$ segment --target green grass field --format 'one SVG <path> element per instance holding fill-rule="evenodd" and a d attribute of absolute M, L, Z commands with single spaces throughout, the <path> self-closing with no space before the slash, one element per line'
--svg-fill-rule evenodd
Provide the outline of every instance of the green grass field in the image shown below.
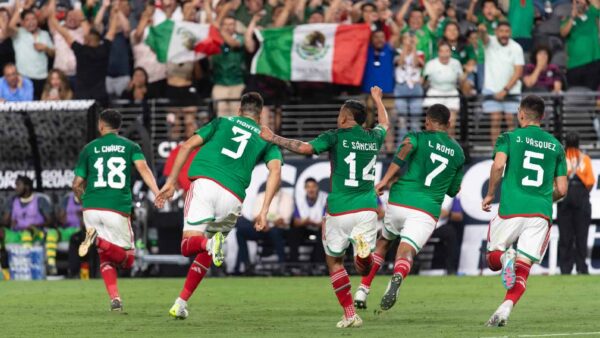
<path fill-rule="evenodd" d="M 37 337 L 46 336 L 111 337 L 178 337 L 220 336 L 227 337 L 347 337 L 389 337 L 393 336 L 416 337 L 480 337 L 587 333 L 587 336 L 600 336 L 600 278 L 587 276 L 548 277 L 536 276 L 530 278 L 527 292 L 513 313 L 508 326 L 504 328 L 485 328 L 483 324 L 503 299 L 504 293 L 498 277 L 410 277 L 403 286 L 399 301 L 391 311 L 381 315 L 373 314 L 388 278 L 378 275 L 371 290 L 370 309 L 360 312 L 365 325 L 358 329 L 336 329 L 335 325 L 342 313 L 327 278 L 207 278 L 190 301 L 190 317 L 184 321 L 176 321 L 167 316 L 167 312 L 183 283 L 183 279 L 121 279 L 119 285 L 127 314 L 109 313 L 108 300 L 101 280 L 84 281 L 24 282 L 0 282 L 0 337 Z M 355 276 L 352 284 L 354 292 L 359 281 Z"/>

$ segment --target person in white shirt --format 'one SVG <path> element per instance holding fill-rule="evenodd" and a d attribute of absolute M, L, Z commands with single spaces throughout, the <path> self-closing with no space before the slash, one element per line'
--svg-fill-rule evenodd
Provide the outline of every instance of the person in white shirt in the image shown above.
<path fill-rule="evenodd" d="M 454 224 L 463 222 L 463 213 L 458 199 L 452 198 L 446 195 L 441 207 L 441 212 L 436 226 L 436 230 L 433 232 L 432 237 L 436 237 L 440 239 L 440 244 L 444 246 L 445 267 L 448 275 L 453 275 L 457 273 L 458 253 L 459 246 L 457 229 Z"/>
<path fill-rule="evenodd" d="M 493 147 L 501 131 L 501 124 L 503 117 L 509 131 L 515 127 L 514 118 L 519 106 L 521 90 L 521 79 L 524 63 L 524 56 L 522 47 L 511 38 L 512 34 L 510 24 L 503 20 L 498 25 L 495 31 L 495 36 L 488 35 L 487 28 L 483 24 L 478 27 L 480 37 L 485 47 L 485 79 L 482 94 L 486 97 L 483 103 L 483 112 L 491 115 L 491 128 L 490 135 Z"/>
<path fill-rule="evenodd" d="M 465 80 L 467 75 L 463 73 L 461 62 L 451 57 L 452 53 L 450 44 L 445 41 L 441 41 L 438 45 L 438 57 L 427 62 L 424 71 L 424 75 L 430 86 L 423 104 L 424 107 L 429 107 L 435 104 L 441 104 L 446 106 L 451 112 L 448 134 L 453 138 L 455 134 L 455 127 L 458 110 L 460 109 L 460 100 L 458 88 Z"/>

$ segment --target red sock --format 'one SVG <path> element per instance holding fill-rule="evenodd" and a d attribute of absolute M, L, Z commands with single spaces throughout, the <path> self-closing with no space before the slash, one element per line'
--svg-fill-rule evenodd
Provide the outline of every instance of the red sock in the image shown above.
<path fill-rule="evenodd" d="M 355 266 L 357 270 L 357 272 L 363 276 L 367 275 L 370 271 L 371 268 L 373 264 L 373 255 L 371 254 L 365 258 L 361 258 L 357 256 L 355 256 Z"/>
<path fill-rule="evenodd" d="M 197 235 L 199 236 L 194 236 L 183 238 L 181 244 L 181 251 L 182 255 L 186 257 L 190 257 L 198 254 L 206 250 L 206 246 L 208 239 L 201 235 Z"/>
<path fill-rule="evenodd" d="M 101 238 L 97 237 L 96 241 L 96 245 L 98 249 L 98 251 L 103 253 L 107 260 L 118 265 L 122 265 L 128 257 L 127 251 L 124 249 Z"/>
<path fill-rule="evenodd" d="M 212 258 L 207 252 L 203 252 L 198 254 L 189 269 L 185 282 L 184 287 L 180 294 L 180 298 L 186 301 L 190 298 L 193 293 L 206 274 L 211 265 Z"/>
<path fill-rule="evenodd" d="M 343 307 L 346 319 L 355 315 L 355 311 L 352 298 L 351 291 L 351 284 L 347 272 L 345 268 L 341 268 L 341 269 L 330 274 L 331 282 L 335 293 L 341 306 Z"/>
<path fill-rule="evenodd" d="M 515 306 L 525 291 L 526 289 L 526 284 L 530 271 L 531 265 L 519 260 L 517 260 L 515 264 L 516 282 L 512 289 L 508 290 L 506 294 L 505 300 L 511 300 Z"/>
<path fill-rule="evenodd" d="M 367 276 L 362 277 L 361 282 L 361 286 L 366 287 L 364 288 L 370 289 L 371 284 L 376 274 L 384 263 L 384 259 L 381 255 L 377 253 L 373 253 L 373 263 L 369 273 Z"/>
<path fill-rule="evenodd" d="M 403 279 L 405 279 L 409 273 L 411 269 L 412 263 L 412 259 L 401 257 L 402 258 L 398 258 L 395 262 L 394 269 L 394 274 L 398 274 L 402 275 Z"/>
<path fill-rule="evenodd" d="M 116 268 L 115 263 L 110 260 L 107 256 L 106 251 L 101 251 L 103 252 L 99 252 L 100 263 L 100 270 L 108 293 L 111 300 L 115 298 L 119 298 L 119 294 L 117 286 L 117 272 Z"/>
<path fill-rule="evenodd" d="M 501 251 L 498 250 L 494 251 L 488 252 L 486 256 L 489 269 L 493 271 L 498 271 L 502 269 L 501 256 L 502 258 L 503 252 Z"/>

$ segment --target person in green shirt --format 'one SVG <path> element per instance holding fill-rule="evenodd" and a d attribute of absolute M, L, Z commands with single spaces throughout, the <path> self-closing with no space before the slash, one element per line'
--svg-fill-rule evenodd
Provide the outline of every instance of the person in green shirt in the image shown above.
<path fill-rule="evenodd" d="M 591 6 L 584 0 L 574 0 L 570 17 L 563 19 L 560 30 L 561 37 L 566 38 L 567 56 L 568 56 L 567 67 L 567 82 L 569 86 L 581 86 L 589 88 L 596 91 L 600 85 L 600 49 L 599 34 L 600 0 L 590 0 Z"/>
<path fill-rule="evenodd" d="M 533 46 L 532 33 L 534 24 L 535 10 L 533 0 L 509 0 L 508 17 L 507 17 L 512 29 L 512 38 L 518 43 L 519 43 L 525 52 L 530 51 Z"/>
<path fill-rule="evenodd" d="M 370 270 L 373 260 L 371 252 L 375 249 L 377 213 L 377 198 L 374 185 L 377 156 L 385 138 L 389 125 L 388 116 L 382 100 L 382 89 L 374 85 L 371 89 L 371 95 L 377 107 L 379 125 L 372 129 L 363 128 L 367 115 L 365 104 L 355 100 L 347 100 L 340 110 L 337 122 L 338 129 L 328 131 L 309 142 L 287 139 L 277 135 L 266 127 L 262 128 L 261 137 L 267 141 L 299 154 L 310 155 L 329 152 L 331 163 L 331 190 L 327 200 L 327 212 L 323 229 L 323 244 L 326 254 L 326 260 L 334 290 L 340 304 L 344 310 L 344 316 L 337 326 L 338 328 L 357 327 L 362 326 L 362 319 L 356 314 L 352 298 L 350 280 L 343 263 L 346 249 L 352 244 L 355 257 L 354 261 L 357 271 L 364 275 Z"/>
<path fill-rule="evenodd" d="M 210 58 L 213 74 L 213 80 L 212 99 L 217 102 L 217 116 L 232 116 L 236 114 L 239 108 L 239 100 L 244 89 L 245 58 L 244 43 L 244 39 L 242 35 L 235 32 L 236 19 L 229 15 L 216 24 L 220 27 L 220 32 L 224 42 L 221 47 L 221 53 L 214 55 Z"/>
<path fill-rule="evenodd" d="M 459 144 L 448 135 L 450 124 L 450 111 L 445 105 L 434 104 L 426 112 L 426 131 L 408 134 L 397 151 L 385 175 L 376 187 L 378 194 L 389 185 L 403 167 L 407 170 L 391 187 L 385 214 L 384 225 L 375 250 L 376 261 L 382 261 L 394 240 L 400 238 L 400 244 L 397 250 L 393 275 L 386 291 L 381 300 L 380 306 L 381 310 L 389 310 L 396 302 L 401 284 L 410 271 L 413 260 L 435 230 L 445 195 L 453 197 L 459 192 L 463 176 L 463 168 L 465 156 Z M 366 308 L 366 300 L 372 280 L 380 265 L 373 265 L 372 270 L 362 281 L 355 298 L 358 308 Z"/>
<path fill-rule="evenodd" d="M 502 181 L 498 214 L 492 219 L 488 228 L 487 247 L 487 266 L 493 271 L 501 271 L 502 283 L 507 291 L 504 301 L 487 322 L 487 326 L 505 326 L 512 310 L 525 291 L 531 264 L 541 262 L 547 248 L 552 223 L 553 203 L 567 195 L 567 164 L 564 150 L 560 142 L 551 134 L 541 129 L 540 124 L 545 111 L 544 99 L 531 94 L 521 101 L 518 111 L 519 129 L 501 134 L 498 138 L 494 150 L 494 159 L 491 167 L 488 190 L 482 202 L 482 210 L 487 212 L 491 211 L 498 187 Z M 513 249 L 513 244 L 517 244 L 517 250 Z"/>
<path fill-rule="evenodd" d="M 134 261 L 134 240 L 130 218 L 132 208 L 131 179 L 134 166 L 153 194 L 158 194 L 158 188 L 151 169 L 149 168 L 139 145 L 126 138 L 118 135 L 122 119 L 121 113 L 113 109 L 107 109 L 100 113 L 98 124 L 99 138 L 87 144 L 81 152 L 74 171 L 75 177 L 72 187 L 77 202 L 81 200 L 86 236 L 79 248 L 79 256 L 86 256 L 91 245 L 95 244 L 98 251 L 101 264 L 100 268 L 111 302 L 111 311 L 123 311 L 123 306 L 117 286 L 117 268 L 131 269 Z"/>
<path fill-rule="evenodd" d="M 408 32 L 413 32 L 417 39 L 416 49 L 424 54 L 424 63 L 433 58 L 433 54 L 436 47 L 435 43 L 439 17 L 436 13 L 437 13 L 428 1 L 423 1 L 429 17 L 429 19 L 425 25 L 425 14 L 421 9 L 414 8 L 409 11 L 412 0 L 406 0 L 402 6 L 396 16 L 396 22 L 401 30 L 401 34 Z M 405 17 L 408 12 L 409 14 L 408 22 L 405 21 Z"/>
<path fill-rule="evenodd" d="M 481 12 L 475 15 L 475 8 L 478 0 L 471 0 L 467 13 L 467 20 L 472 23 L 478 26 L 481 24 L 485 25 L 488 31 L 488 34 L 493 35 L 495 34 L 495 30 L 499 22 L 505 20 L 505 19 L 497 5 L 495 0 L 483 0 L 481 7 Z"/>

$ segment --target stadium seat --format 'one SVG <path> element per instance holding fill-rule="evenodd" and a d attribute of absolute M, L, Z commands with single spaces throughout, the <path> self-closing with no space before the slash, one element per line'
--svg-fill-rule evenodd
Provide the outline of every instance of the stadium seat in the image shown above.
<path fill-rule="evenodd" d="M 551 64 L 555 64 L 564 70 L 566 66 L 567 62 L 567 56 L 565 51 L 559 51 L 554 54 L 551 61 Z"/>

